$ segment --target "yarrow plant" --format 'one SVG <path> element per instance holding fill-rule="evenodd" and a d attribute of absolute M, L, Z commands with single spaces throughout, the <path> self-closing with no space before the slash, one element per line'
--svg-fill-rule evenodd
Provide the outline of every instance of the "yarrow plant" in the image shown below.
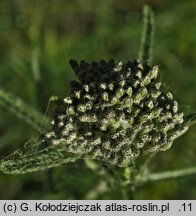
<path fill-rule="evenodd" d="M 144 9 L 144 28 L 141 49 L 139 57 L 140 60 L 129 61 L 122 63 L 112 59 L 108 61 L 102 60 L 98 62 L 88 63 L 84 61 L 78 63 L 74 60 L 70 60 L 70 65 L 75 72 L 79 81 L 70 81 L 70 87 L 71 91 L 70 96 L 63 99 L 56 100 L 56 105 L 51 123 L 52 127 L 46 132 L 44 132 L 35 145 L 25 152 L 15 153 L 0 161 L 0 171 L 11 174 L 19 174 L 31 172 L 56 166 L 65 163 L 87 158 L 107 166 L 126 168 L 126 178 L 131 182 L 130 172 L 131 168 L 137 165 L 142 158 L 148 158 L 156 152 L 168 150 L 174 141 L 188 130 L 189 126 L 195 122 L 195 113 L 184 117 L 183 113 L 178 110 L 178 103 L 173 97 L 172 93 L 166 90 L 162 85 L 159 78 L 159 67 L 151 65 L 151 58 L 153 31 L 153 13 L 147 5 Z M 20 114 L 18 116 L 37 126 L 41 115 L 35 111 L 23 112 L 29 108 L 23 102 L 15 103 L 8 94 L 2 90 L 1 99 L 1 105 L 9 104 L 10 110 Z M 167 172 L 166 175 L 157 174 L 153 174 L 141 179 L 140 182 L 144 182 L 148 180 L 156 180 L 160 178 L 175 177 L 183 175 L 195 173 L 196 169 L 182 170 L 172 174 Z M 48 123 L 43 127 L 47 130 Z M 136 175 L 133 179 L 137 179 Z"/>
<path fill-rule="evenodd" d="M 173 98 L 171 93 L 161 89 L 161 83 L 158 79 L 158 72 L 159 70 L 157 66 L 152 67 L 147 64 L 141 64 L 136 61 L 129 61 L 124 64 L 117 63 L 113 60 L 106 62 L 102 60 L 99 62 L 88 63 L 81 61 L 80 66 L 76 61 L 72 60 L 69 62 L 79 78 L 80 82 L 75 81 L 71 82 L 71 92 L 70 96 L 61 101 L 54 112 L 54 118 L 52 122 L 53 127 L 51 132 L 47 133 L 43 142 L 48 141 L 52 142 L 52 145 L 58 145 L 65 142 L 69 153 L 77 153 L 83 156 L 113 164 L 113 165 L 125 167 L 134 163 L 139 156 L 156 151 L 167 150 L 176 138 L 182 135 L 188 128 L 183 119 L 183 113 L 178 112 L 178 103 Z"/>

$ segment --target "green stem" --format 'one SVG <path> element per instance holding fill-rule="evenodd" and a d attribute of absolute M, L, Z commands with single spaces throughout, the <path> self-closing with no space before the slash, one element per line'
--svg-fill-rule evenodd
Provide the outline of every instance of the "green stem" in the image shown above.
<path fill-rule="evenodd" d="M 152 61 L 152 48 L 154 32 L 154 15 L 152 10 L 149 6 L 145 5 L 143 11 L 143 18 L 144 20 L 142 37 L 141 41 L 141 45 L 139 55 L 139 60 L 143 63 L 147 62 L 151 63 Z"/>
<path fill-rule="evenodd" d="M 102 177 L 107 183 L 110 188 L 110 190 L 111 190 L 115 189 L 116 185 L 116 184 L 120 184 L 120 180 L 116 174 L 109 169 L 108 170 L 107 166 L 101 165 L 97 163 L 96 162 L 96 161 L 89 159 L 86 158 L 84 161 L 87 167 L 97 174 L 98 175 Z"/>
<path fill-rule="evenodd" d="M 137 177 L 138 169 L 136 166 L 132 166 L 130 167 L 126 167 L 123 172 L 123 176 L 124 178 L 122 182 L 121 183 L 122 187 L 120 188 L 122 188 L 122 192 L 124 196 L 123 196 L 125 200 L 131 200 L 135 199 L 136 177 Z"/>
<path fill-rule="evenodd" d="M 140 183 L 145 183 L 151 181 L 157 181 L 169 179 L 175 179 L 180 177 L 184 177 L 192 175 L 195 175 L 196 173 L 196 167 L 190 167 L 192 168 L 180 169 L 182 170 L 169 171 L 157 173 L 153 173 L 148 175 L 145 177 L 140 178 L 138 181 Z"/>
<path fill-rule="evenodd" d="M 196 124 L 196 113 L 194 113 L 187 115 L 185 118 L 185 125 L 186 123 L 189 127 L 190 126 L 194 124 Z"/>
<path fill-rule="evenodd" d="M 135 199 L 134 194 L 135 196 L 135 187 L 133 186 L 131 186 L 128 184 L 123 187 L 124 200 L 134 200 Z"/>

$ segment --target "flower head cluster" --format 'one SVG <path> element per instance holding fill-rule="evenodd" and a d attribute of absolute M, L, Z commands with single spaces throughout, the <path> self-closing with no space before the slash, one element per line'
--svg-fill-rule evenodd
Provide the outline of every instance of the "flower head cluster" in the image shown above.
<path fill-rule="evenodd" d="M 67 151 L 74 153 L 82 154 L 96 160 L 101 160 L 119 166 L 127 166 L 133 163 L 136 158 L 150 152 L 165 150 L 169 148 L 174 140 L 181 135 L 188 129 L 183 123 L 183 113 L 178 112 L 178 104 L 173 98 L 172 94 L 166 91 L 161 87 L 161 83 L 158 79 L 158 74 L 159 70 L 157 66 L 152 67 L 147 63 L 142 65 L 137 61 L 129 61 L 123 64 L 117 63 L 113 60 L 88 63 L 83 61 L 79 64 L 75 61 L 71 59 L 70 63 L 72 67 L 79 79 L 79 82 L 73 81 L 70 83 L 71 93 L 69 97 L 64 98 L 61 104 L 56 107 L 52 123 L 53 127 L 52 131 L 46 134 L 46 139 L 51 141 L 55 146 L 63 142 L 67 147 Z"/>

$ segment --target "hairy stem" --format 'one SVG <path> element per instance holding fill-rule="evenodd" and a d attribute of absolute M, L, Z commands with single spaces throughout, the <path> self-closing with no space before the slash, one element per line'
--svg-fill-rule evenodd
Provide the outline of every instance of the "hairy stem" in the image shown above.
<path fill-rule="evenodd" d="M 143 11 L 143 20 L 144 18 L 143 25 L 143 30 L 142 34 L 141 45 L 139 55 L 139 59 L 142 63 L 147 62 L 151 63 L 152 61 L 152 47 L 153 43 L 154 29 L 154 15 L 152 10 L 149 6 L 145 5 Z"/>

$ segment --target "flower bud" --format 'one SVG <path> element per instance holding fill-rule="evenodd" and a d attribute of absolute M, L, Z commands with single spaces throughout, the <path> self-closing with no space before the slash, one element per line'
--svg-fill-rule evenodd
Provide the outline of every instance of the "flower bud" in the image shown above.
<path fill-rule="evenodd" d="M 72 153 L 79 153 L 91 158 L 122 167 L 129 166 L 142 155 L 156 151 L 164 151 L 171 147 L 173 141 L 184 133 L 188 129 L 183 120 L 183 113 L 178 112 L 178 104 L 173 98 L 172 94 L 161 88 L 161 83 L 158 78 L 159 69 L 158 66 L 151 67 L 146 63 L 143 65 L 137 61 L 130 61 L 116 64 L 114 60 L 89 63 L 81 61 L 79 65 L 76 61 L 72 60 L 69 62 L 79 79 L 79 82 L 72 81 L 70 96 L 65 98 L 62 107 L 55 109 L 54 114 L 54 119 L 52 123 L 53 130 L 45 135 L 45 139 L 52 140 L 53 145 L 60 145 L 62 141 L 66 141 L 67 150 Z"/>

